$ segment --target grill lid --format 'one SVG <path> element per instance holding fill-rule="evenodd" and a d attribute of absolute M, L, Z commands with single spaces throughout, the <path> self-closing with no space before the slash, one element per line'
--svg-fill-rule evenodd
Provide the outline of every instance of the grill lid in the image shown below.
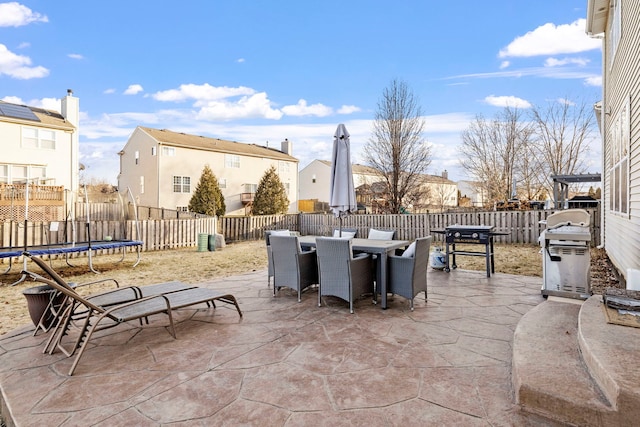
<path fill-rule="evenodd" d="M 590 215 L 585 209 L 567 209 L 555 213 L 548 216 L 546 222 L 546 229 L 551 230 L 558 227 L 571 226 L 588 227 L 590 223 Z"/>

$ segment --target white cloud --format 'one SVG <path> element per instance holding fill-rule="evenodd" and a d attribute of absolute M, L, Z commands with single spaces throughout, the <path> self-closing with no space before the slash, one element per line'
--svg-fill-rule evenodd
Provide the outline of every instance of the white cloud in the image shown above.
<path fill-rule="evenodd" d="M 49 110 L 57 111 L 59 112 L 61 108 L 61 104 L 60 99 L 56 98 L 43 98 L 29 101 L 28 105 L 30 106 L 37 107 Z"/>
<path fill-rule="evenodd" d="M 300 99 L 297 104 L 293 105 L 286 106 L 281 109 L 284 114 L 291 116 L 308 116 L 325 117 L 333 114 L 333 109 L 322 104 L 316 104 L 308 105 L 306 100 Z"/>
<path fill-rule="evenodd" d="M 195 103 L 200 108 L 196 116 L 197 119 L 206 120 L 225 120 L 255 118 L 262 118 L 278 120 L 282 117 L 283 113 L 276 109 L 271 108 L 271 103 L 267 97 L 266 93 L 262 92 L 249 96 L 244 96 L 236 101 L 231 102 L 223 100 L 217 100 Z"/>
<path fill-rule="evenodd" d="M 79 60 L 84 58 L 83 55 L 79 54 L 72 53 L 67 55 L 68 57 L 73 59 L 77 59 Z"/>
<path fill-rule="evenodd" d="M 113 88 L 109 88 L 105 90 L 102 92 L 105 94 L 112 94 L 116 92 L 117 91 Z"/>
<path fill-rule="evenodd" d="M 481 78 L 501 78 L 505 77 L 518 78 L 530 76 L 559 79 L 585 79 L 595 77 L 595 75 L 591 72 L 581 70 L 577 70 L 565 67 L 530 67 L 526 68 L 516 69 L 494 72 L 480 73 L 476 73 L 452 76 L 443 78 L 446 80 L 456 79 Z"/>
<path fill-rule="evenodd" d="M 24 49 L 27 48 L 31 46 L 29 42 L 23 42 L 18 45 L 19 50 L 20 49 Z"/>
<path fill-rule="evenodd" d="M 509 57 L 527 57 L 543 55 L 552 55 L 582 52 L 600 48 L 601 46 L 601 40 L 595 39 L 588 36 L 585 32 L 586 19 L 579 19 L 570 24 L 565 24 L 557 25 L 550 23 L 545 24 L 529 32 L 522 36 L 517 37 L 505 48 L 501 50 L 498 55 L 500 58 Z"/>
<path fill-rule="evenodd" d="M 338 114 L 342 114 L 346 115 L 361 111 L 361 108 L 358 107 L 353 105 L 343 105 L 337 110 Z"/>
<path fill-rule="evenodd" d="M 586 77 L 584 81 L 586 86 L 602 86 L 602 76 L 593 76 L 589 77 Z"/>
<path fill-rule="evenodd" d="M 56 111 L 59 112 L 61 107 L 60 99 L 56 98 L 49 98 L 35 99 L 25 102 L 20 97 L 12 96 L 5 96 L 2 100 L 6 102 L 21 105 L 27 105 L 31 107 L 43 108 L 43 109 Z"/>
<path fill-rule="evenodd" d="M 242 86 L 233 88 L 225 86 L 219 87 L 212 86 L 207 83 L 202 85 L 190 84 L 186 84 L 180 85 L 178 89 L 172 89 L 164 91 L 159 91 L 151 96 L 158 101 L 165 101 L 178 102 L 190 99 L 198 101 L 202 101 L 219 100 L 231 97 L 247 95 L 252 95 L 257 92 L 253 89 Z"/>
<path fill-rule="evenodd" d="M 527 101 L 521 98 L 513 96 L 497 96 L 492 95 L 485 97 L 484 102 L 490 105 L 500 107 L 523 108 L 530 108 L 532 105 Z"/>
<path fill-rule="evenodd" d="M 563 104 L 567 105 L 572 106 L 576 105 L 575 102 L 569 99 L 563 98 L 558 98 L 556 101 L 561 104 Z"/>
<path fill-rule="evenodd" d="M 239 63 L 244 63 L 245 61 L 245 59 L 244 58 L 240 58 L 235 61 Z"/>
<path fill-rule="evenodd" d="M 0 3 L 0 27 L 17 27 L 27 25 L 33 22 L 48 22 L 47 16 L 34 12 L 29 8 L 16 2 L 9 2 L 7 3 Z"/>
<path fill-rule="evenodd" d="M 505 68 L 509 67 L 510 63 L 509 61 L 502 61 L 499 67 L 499 69 L 505 69 Z"/>
<path fill-rule="evenodd" d="M 13 78 L 20 79 L 42 78 L 49 74 L 49 70 L 41 66 L 32 67 L 30 58 L 22 55 L 18 55 L 8 50 L 4 44 L 0 44 L 0 76 L 6 75 Z"/>
<path fill-rule="evenodd" d="M 584 58 L 567 58 L 559 59 L 551 57 L 545 60 L 544 67 L 555 67 L 562 66 L 570 64 L 581 66 L 586 66 L 591 60 Z"/>
<path fill-rule="evenodd" d="M 141 85 L 137 84 L 132 84 L 124 91 L 124 95 L 135 95 L 143 91 L 143 87 Z"/>
<path fill-rule="evenodd" d="M 15 104 L 24 105 L 24 103 L 21 98 L 14 96 L 6 96 L 2 98 L 1 99 L 1 100 L 9 103 Z"/>

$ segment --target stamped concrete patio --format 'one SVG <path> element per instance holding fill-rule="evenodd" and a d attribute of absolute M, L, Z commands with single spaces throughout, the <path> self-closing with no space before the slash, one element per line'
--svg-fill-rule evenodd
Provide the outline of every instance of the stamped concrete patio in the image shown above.
<path fill-rule="evenodd" d="M 0 385 L 2 393 L 2 415 L 8 425 L 87 426 L 223 425 L 290 426 L 423 426 L 427 425 L 528 426 L 554 425 L 521 413 L 515 403 L 511 376 L 514 332 L 521 317 L 542 301 L 540 278 L 495 274 L 489 279 L 481 272 L 457 270 L 450 273 L 429 270 L 429 300 L 417 296 L 413 313 L 403 297 L 392 298 L 386 311 L 372 304 L 370 299 L 360 299 L 352 316 L 345 301 L 327 297 L 318 308 L 316 288 L 306 291 L 300 304 L 293 292 L 281 291 L 275 299 L 267 286 L 266 270 L 200 284 L 235 294 L 245 315 L 241 319 L 233 308 L 220 303 L 217 309 L 179 310 L 176 341 L 165 330 L 166 318 L 158 315 L 150 326 L 140 329 L 124 326 L 106 331 L 82 357 L 74 376 L 66 376 L 72 361 L 59 352 L 45 356 L 41 351 L 48 334 L 33 337 L 31 324 L 0 337 Z"/>

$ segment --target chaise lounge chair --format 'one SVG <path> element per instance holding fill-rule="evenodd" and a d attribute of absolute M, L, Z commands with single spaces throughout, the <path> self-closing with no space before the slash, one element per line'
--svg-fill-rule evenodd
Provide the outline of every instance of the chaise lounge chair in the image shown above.
<path fill-rule="evenodd" d="M 66 302 L 54 331 L 47 344 L 62 349 L 67 356 L 72 356 L 78 348 L 79 350 L 69 372 L 72 376 L 94 332 L 112 327 L 133 320 L 141 321 L 152 315 L 164 313 L 169 317 L 169 333 L 176 339 L 172 310 L 203 303 L 215 305 L 216 300 L 234 305 L 241 317 L 242 313 L 234 296 L 230 294 L 224 294 L 212 289 L 193 287 L 175 282 L 144 287 L 119 288 L 113 291 L 93 296 L 85 297 L 80 295 L 45 262 L 24 251 L 24 256 L 29 258 L 51 278 L 49 279 L 32 272 L 25 273 L 37 281 L 47 284 L 65 297 Z M 60 344 L 62 337 L 67 334 L 73 321 L 81 321 L 77 338 L 71 349 L 64 349 Z M 153 293 L 167 291 L 167 292 L 151 295 Z"/>

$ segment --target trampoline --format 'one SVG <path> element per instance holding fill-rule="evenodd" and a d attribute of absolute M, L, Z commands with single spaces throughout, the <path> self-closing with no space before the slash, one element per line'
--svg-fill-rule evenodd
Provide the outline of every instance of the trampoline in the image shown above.
<path fill-rule="evenodd" d="M 141 251 L 144 241 L 127 239 L 125 230 L 124 239 L 102 240 L 92 240 L 91 223 L 89 216 L 90 211 L 88 197 L 85 196 L 85 202 L 87 207 L 85 223 L 86 229 L 85 241 L 75 241 L 76 233 L 75 221 L 70 221 L 72 228 L 72 242 L 64 242 L 37 244 L 26 244 L 30 241 L 28 234 L 28 203 L 29 199 L 28 190 L 29 185 L 27 181 L 25 193 L 24 226 L 23 233 L 18 233 L 17 228 L 14 233 L 14 226 L 18 228 L 21 226 L 20 222 L 12 220 L 9 224 L 9 246 L 0 247 L 0 259 L 8 258 L 8 268 L 1 274 L 7 274 L 12 269 L 12 259 L 22 257 L 23 251 L 29 251 L 31 255 L 42 256 L 53 255 L 64 255 L 67 265 L 73 266 L 69 260 L 69 254 L 78 253 L 86 253 L 90 270 L 95 273 L 100 274 L 93 266 L 93 257 L 94 251 L 103 250 L 121 250 L 122 256 L 118 262 L 122 262 L 127 252 L 127 248 L 134 247 L 136 251 L 136 260 L 132 267 L 139 265 L 141 255 Z M 12 285 L 22 282 L 26 278 L 27 260 L 23 256 L 23 277 Z M 49 224 L 51 232 L 58 232 L 58 221 L 53 221 Z M 67 236 L 67 225 L 70 214 L 69 210 L 65 216 L 64 227 L 64 235 Z M 140 232 L 136 209 L 133 209 L 136 213 L 135 223 L 137 234 L 140 237 Z M 135 207 L 135 202 L 129 188 L 128 193 L 132 199 Z M 20 234 L 22 234 L 22 242 L 17 241 Z M 15 246 L 13 240 L 14 234 L 16 238 Z M 12 213 L 14 208 L 12 198 Z M 65 208 L 67 203 L 65 200 Z"/>

